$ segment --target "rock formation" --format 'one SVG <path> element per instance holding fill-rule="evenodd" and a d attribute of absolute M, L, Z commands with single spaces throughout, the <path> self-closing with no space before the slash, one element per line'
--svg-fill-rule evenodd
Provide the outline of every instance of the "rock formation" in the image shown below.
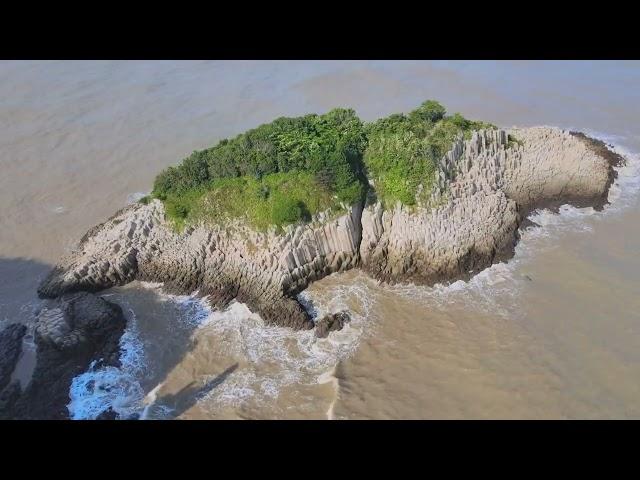
<path fill-rule="evenodd" d="M 22 342 L 27 330 L 25 325 L 15 323 L 7 326 L 0 331 L 0 419 L 12 418 L 7 414 L 15 403 L 19 396 L 20 392 L 20 387 L 19 382 L 15 381 L 10 384 L 11 377 L 19 359 L 22 348 Z"/>
<path fill-rule="evenodd" d="M 14 383 L 11 393 L 11 397 L 0 410 L 0 417 L 16 419 L 67 419 L 69 414 L 67 408 L 71 383 L 74 377 L 86 371 L 94 360 L 99 365 L 119 366 L 119 340 L 124 331 L 126 321 L 119 306 L 86 292 L 65 295 L 55 300 L 47 302 L 38 315 L 35 330 L 35 340 L 37 348 L 37 363 L 31 380 L 23 393 Z"/>
<path fill-rule="evenodd" d="M 538 127 L 526 129 L 475 131 L 469 141 L 458 139 L 442 161 L 439 177 L 433 191 L 432 203 L 438 206 L 408 208 L 400 205 L 384 211 L 379 203 L 367 206 L 362 216 L 361 266 L 374 277 L 389 282 L 407 281 L 424 284 L 467 278 L 494 263 L 512 256 L 518 237 L 518 227 L 531 210 L 565 203 L 600 208 L 605 204 L 614 173 L 613 167 L 621 162 L 622 158 L 606 149 L 601 142 L 554 128 Z M 513 136 L 520 142 L 509 146 L 508 134 Z"/>
<path fill-rule="evenodd" d="M 316 323 L 315 334 L 317 338 L 326 338 L 330 332 L 341 330 L 351 319 L 347 311 L 342 311 L 337 313 L 327 315 Z"/>
<path fill-rule="evenodd" d="M 58 264 L 39 287 L 40 296 L 54 298 L 69 292 L 96 291 L 136 279 L 162 282 L 168 292 L 206 294 L 215 307 L 225 307 L 233 298 L 245 303 L 268 323 L 302 329 L 314 328 L 309 316 L 294 297 L 310 283 L 332 273 L 360 266 L 376 278 L 389 282 L 406 281 L 428 284 L 467 277 L 495 262 L 509 257 L 518 238 L 518 228 L 526 214 L 535 208 L 564 202 L 600 208 L 605 203 L 613 175 L 613 166 L 621 160 L 597 141 L 554 128 L 538 128 L 478 131 L 468 140 L 458 139 L 442 160 L 429 204 L 410 208 L 398 205 L 385 211 L 379 203 L 351 206 L 341 217 L 329 219 L 320 217 L 308 224 L 288 227 L 284 234 L 255 232 L 238 221 L 225 226 L 199 224 L 177 234 L 165 219 L 162 203 L 158 200 L 126 207 L 106 222 L 91 229 L 83 238 L 75 250 Z M 508 134 L 514 135 L 518 143 L 509 140 Z"/>
<path fill-rule="evenodd" d="M 53 298 L 64 293 L 78 291 L 96 291 L 136 279 L 163 282 L 166 290 L 172 293 L 190 293 L 196 290 L 207 296 L 215 307 L 224 307 L 234 299 L 247 304 L 253 311 L 258 311 L 266 322 L 301 329 L 313 328 L 310 316 L 293 297 L 311 282 L 331 273 L 352 268 L 357 265 L 360 240 L 361 206 L 350 207 L 346 214 L 334 219 L 318 219 L 308 224 L 289 227 L 284 234 L 255 232 L 239 223 L 233 225 L 189 228 L 178 235 L 165 220 L 162 203 L 156 199 L 147 205 L 137 204 L 126 208 L 85 235 L 77 249 L 54 269 L 40 287 L 39 294 Z"/>
<path fill-rule="evenodd" d="M 0 393 L 9 384 L 11 377 L 19 358 L 22 348 L 22 341 L 27 329 L 25 325 L 14 323 L 7 326 L 0 331 Z"/>

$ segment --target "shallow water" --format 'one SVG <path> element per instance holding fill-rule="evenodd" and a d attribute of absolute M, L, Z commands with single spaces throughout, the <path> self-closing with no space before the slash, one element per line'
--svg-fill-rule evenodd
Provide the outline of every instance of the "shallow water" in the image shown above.
<path fill-rule="evenodd" d="M 347 308 L 352 312 L 352 323 L 329 339 L 317 340 L 309 333 L 266 326 L 242 304 L 233 304 L 226 312 L 213 311 L 195 297 L 162 295 L 157 285 L 136 282 L 104 293 L 123 306 L 128 319 L 121 369 L 91 371 L 75 379 L 69 410 L 75 418 L 91 418 L 109 403 L 124 415 L 164 418 L 640 418 L 640 215 L 638 190 L 640 186 L 640 129 L 636 120 L 640 105 L 640 62 L 0 62 L 0 203 L 0 321 L 31 321 L 38 302 L 34 294 L 39 278 L 86 230 L 150 188 L 155 173 L 197 149 L 281 115 L 322 112 L 336 106 L 351 106 L 365 119 L 411 109 L 427 98 L 437 98 L 451 110 L 506 126 L 544 124 L 585 130 L 618 146 L 629 160 L 611 193 L 612 204 L 602 212 L 564 207 L 560 215 L 539 211 L 532 219 L 541 226 L 525 231 L 512 262 L 496 265 L 466 283 L 435 287 L 383 286 L 356 271 L 332 276 L 312 285 L 302 296 L 321 314 Z M 27 351 L 15 376 L 26 381 L 32 362 Z"/>

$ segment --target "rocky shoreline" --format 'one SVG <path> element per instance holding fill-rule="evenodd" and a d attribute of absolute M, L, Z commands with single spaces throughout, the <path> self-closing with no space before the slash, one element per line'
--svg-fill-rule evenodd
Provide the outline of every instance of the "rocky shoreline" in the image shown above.
<path fill-rule="evenodd" d="M 126 323 L 121 307 L 89 293 L 82 292 L 75 294 L 68 294 L 54 300 L 47 301 L 38 314 L 35 329 L 35 341 L 37 348 L 37 361 L 32 378 L 23 392 L 18 382 L 10 383 L 0 394 L 0 419 L 68 419 L 69 392 L 73 378 L 87 370 L 92 363 L 96 366 L 120 366 L 120 342 Z M 24 325 L 11 324 L 0 333 L 0 345 L 9 346 L 0 361 L 0 371 L 14 370 L 22 345 L 22 338 L 26 332 Z"/>
<path fill-rule="evenodd" d="M 494 263 L 512 257 L 518 238 L 518 229 L 531 210 L 565 203 L 602 209 L 615 174 L 614 168 L 624 160 L 598 141 L 581 134 L 548 127 L 522 129 L 476 131 L 469 140 L 458 139 L 442 160 L 437 184 L 432 191 L 433 206 L 401 206 L 384 210 L 380 203 L 353 205 L 340 217 L 325 221 L 320 217 L 305 225 L 289 226 L 284 233 L 254 231 L 239 222 L 224 226 L 197 225 L 177 234 L 166 221 L 162 203 L 158 200 L 126 207 L 106 222 L 91 229 L 73 252 L 61 261 L 41 284 L 39 294 L 46 298 L 54 298 L 67 293 L 81 291 L 95 292 L 136 279 L 163 283 L 169 293 L 207 295 L 213 306 L 224 309 L 235 298 L 260 314 L 266 323 L 300 329 L 312 329 L 314 325 L 309 315 L 294 297 L 312 282 L 333 273 L 359 267 L 383 282 L 409 282 L 428 285 L 469 277 Z"/>
<path fill-rule="evenodd" d="M 545 127 L 520 129 L 475 131 L 470 139 L 459 138 L 442 160 L 429 204 L 409 207 L 401 205 L 385 209 L 375 199 L 345 208 L 345 213 L 336 218 L 315 217 L 309 224 L 288 226 L 283 233 L 254 231 L 239 221 L 226 225 L 191 225 L 178 234 L 165 218 L 163 203 L 158 200 L 130 205 L 88 232 L 71 253 L 61 260 L 43 281 L 38 290 L 40 297 L 50 299 L 39 315 L 36 330 L 38 358 L 33 380 L 24 393 L 14 383 L 6 387 L 0 398 L 4 418 L 67 418 L 68 391 L 72 378 L 85 371 L 94 360 L 117 366 L 119 339 L 126 323 L 119 307 L 89 293 L 137 280 L 161 282 L 168 293 L 206 295 L 213 306 L 222 309 L 234 300 L 245 303 L 267 323 L 297 329 L 314 329 L 320 339 L 350 321 L 342 311 L 314 322 L 295 296 L 312 282 L 334 273 L 359 267 L 378 280 L 390 283 L 407 282 L 425 285 L 467 279 L 492 264 L 511 258 L 528 213 L 538 208 L 557 208 L 563 204 L 602 209 L 623 158 L 607 148 L 605 144 L 580 133 Z M 22 338 L 19 329 L 0 334 L 0 342 L 10 342 L 17 347 L 8 348 L 3 368 L 11 372 L 17 358 L 16 349 Z"/>

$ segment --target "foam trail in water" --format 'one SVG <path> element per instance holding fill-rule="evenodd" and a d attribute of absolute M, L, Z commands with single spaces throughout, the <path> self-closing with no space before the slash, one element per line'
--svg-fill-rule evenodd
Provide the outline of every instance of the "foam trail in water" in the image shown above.
<path fill-rule="evenodd" d="M 145 353 L 145 347 L 139 330 L 137 317 L 133 309 L 129 308 L 127 316 L 127 326 L 120 340 L 120 368 L 114 366 L 95 368 L 95 361 L 86 372 L 74 378 L 70 390 L 71 402 L 68 406 L 71 419 L 94 419 L 102 412 L 111 407 L 121 418 L 164 418 L 170 413 L 169 409 L 154 404 L 153 392 L 161 386 L 160 384 L 146 396 L 141 383 L 153 373 L 153 365 L 150 365 Z M 206 319 L 207 315 L 201 311 L 197 292 L 190 296 L 166 295 L 159 293 L 160 284 L 142 283 L 143 287 L 155 290 L 167 300 L 180 305 L 183 312 L 176 321 L 187 322 L 189 326 L 194 326 Z M 126 300 L 121 301 L 126 304 Z"/>

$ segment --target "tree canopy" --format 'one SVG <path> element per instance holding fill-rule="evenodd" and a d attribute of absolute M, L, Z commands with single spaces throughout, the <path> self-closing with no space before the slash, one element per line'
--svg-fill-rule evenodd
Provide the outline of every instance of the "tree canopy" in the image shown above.
<path fill-rule="evenodd" d="M 398 201 L 407 204 L 416 204 L 420 184 L 427 192 L 437 170 L 438 160 L 450 147 L 455 136 L 461 133 L 468 135 L 471 130 L 494 127 L 486 123 L 467 120 L 459 114 L 447 116 L 445 108 L 436 101 L 429 100 L 407 114 L 394 114 L 370 123 L 363 123 L 352 109 L 336 108 L 323 115 L 311 114 L 294 118 L 282 117 L 201 151 L 195 151 L 178 165 L 167 168 L 156 177 L 152 195 L 165 202 L 167 215 L 179 224 L 205 219 L 220 221 L 224 217 L 245 216 L 256 225 L 266 228 L 269 224 L 279 226 L 308 220 L 315 212 L 325 209 L 339 209 L 340 204 L 352 204 L 363 199 L 368 187 L 367 177 L 373 178 L 378 197 L 387 205 Z M 304 185 L 303 189 L 292 186 L 294 181 Z"/>

